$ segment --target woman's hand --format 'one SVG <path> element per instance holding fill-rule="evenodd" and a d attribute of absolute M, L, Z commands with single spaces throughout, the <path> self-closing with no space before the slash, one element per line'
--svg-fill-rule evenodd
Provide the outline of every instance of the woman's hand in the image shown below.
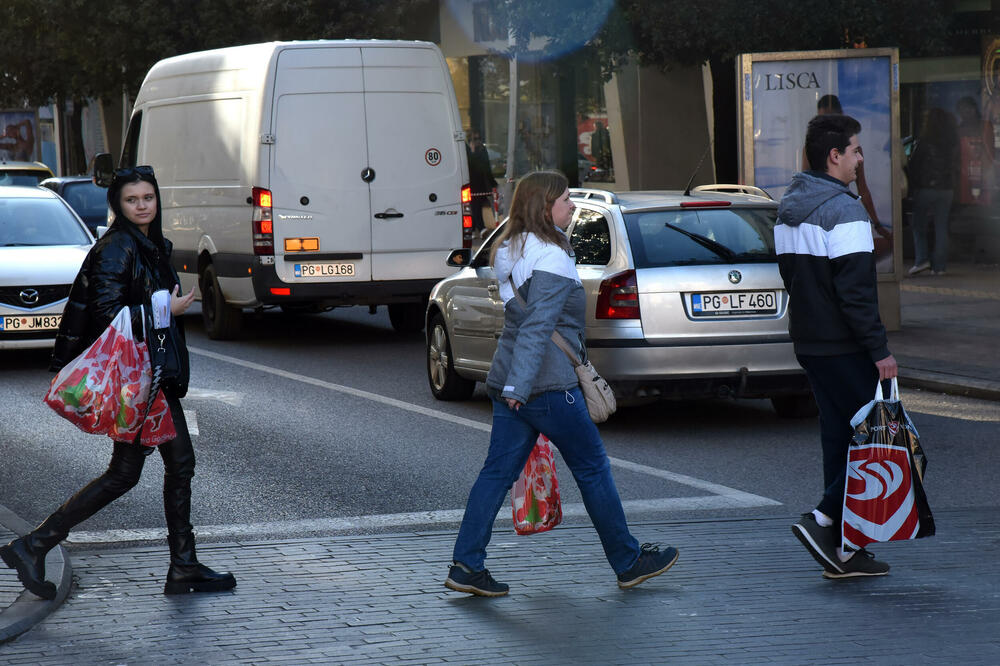
<path fill-rule="evenodd" d="M 177 316 L 184 313 L 194 301 L 194 288 L 186 295 L 180 296 L 180 285 L 176 284 L 171 295 L 171 301 L 170 308 L 172 316 Z"/>
<path fill-rule="evenodd" d="M 515 399 L 511 398 L 507 398 L 506 401 L 510 409 L 516 411 L 519 409 L 522 404 Z"/>

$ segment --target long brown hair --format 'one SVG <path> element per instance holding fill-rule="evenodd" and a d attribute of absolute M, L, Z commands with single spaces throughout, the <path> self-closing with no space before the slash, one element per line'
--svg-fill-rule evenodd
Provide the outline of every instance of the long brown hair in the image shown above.
<path fill-rule="evenodd" d="M 490 255 L 490 264 L 494 266 L 497 249 L 506 241 L 522 243 L 519 251 L 523 252 L 524 233 L 533 233 L 546 242 L 557 245 L 566 251 L 570 251 L 570 244 L 565 235 L 554 225 L 551 214 L 552 204 L 568 189 L 568 181 L 565 175 L 557 171 L 534 171 L 526 175 L 518 182 L 513 195 L 508 219 L 499 237 L 494 240 Z"/>

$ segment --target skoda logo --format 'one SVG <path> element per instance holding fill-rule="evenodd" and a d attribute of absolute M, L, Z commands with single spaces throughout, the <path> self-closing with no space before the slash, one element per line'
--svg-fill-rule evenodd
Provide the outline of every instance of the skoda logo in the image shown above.
<path fill-rule="evenodd" d="M 35 289 L 31 288 L 27 288 L 20 291 L 19 296 L 23 304 L 28 305 L 35 305 L 39 299 L 39 292 Z"/>
<path fill-rule="evenodd" d="M 729 281 L 734 284 L 738 284 L 741 281 L 742 277 L 741 273 L 737 270 L 733 270 L 729 272 L 728 277 Z"/>

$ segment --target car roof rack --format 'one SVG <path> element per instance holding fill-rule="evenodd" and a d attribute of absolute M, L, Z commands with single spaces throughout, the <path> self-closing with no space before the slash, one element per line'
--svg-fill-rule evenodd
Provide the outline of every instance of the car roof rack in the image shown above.
<path fill-rule="evenodd" d="M 588 188 L 569 188 L 571 198 L 586 199 L 598 199 L 606 203 L 618 203 L 618 198 L 615 193 L 604 190 Z"/>
<path fill-rule="evenodd" d="M 763 189 L 755 186 L 742 184 L 711 184 L 707 185 L 701 185 L 694 187 L 692 191 L 699 192 L 709 192 L 732 193 L 744 194 L 762 197 L 773 200 L 771 196 Z"/>

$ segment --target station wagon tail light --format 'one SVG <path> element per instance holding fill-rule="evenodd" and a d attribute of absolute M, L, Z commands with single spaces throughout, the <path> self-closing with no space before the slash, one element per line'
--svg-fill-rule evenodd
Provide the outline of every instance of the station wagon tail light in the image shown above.
<path fill-rule="evenodd" d="M 462 230 L 463 248 L 472 248 L 473 225 L 471 204 L 472 200 L 471 186 L 467 184 L 461 188 L 462 220 Z"/>
<path fill-rule="evenodd" d="M 634 270 L 628 270 L 616 274 L 604 280 L 600 284 L 595 315 L 597 319 L 640 319 L 640 311 L 636 275 Z"/>
<path fill-rule="evenodd" d="M 692 201 L 685 201 L 681 203 L 681 208 L 713 208 L 730 206 L 732 202 L 728 201 L 710 201 L 694 200 Z"/>
<path fill-rule="evenodd" d="M 272 207 L 272 195 L 269 190 L 257 187 L 253 187 L 252 194 L 253 211 L 252 215 L 253 237 L 253 247 L 255 255 L 274 255 L 274 247 Z"/>

